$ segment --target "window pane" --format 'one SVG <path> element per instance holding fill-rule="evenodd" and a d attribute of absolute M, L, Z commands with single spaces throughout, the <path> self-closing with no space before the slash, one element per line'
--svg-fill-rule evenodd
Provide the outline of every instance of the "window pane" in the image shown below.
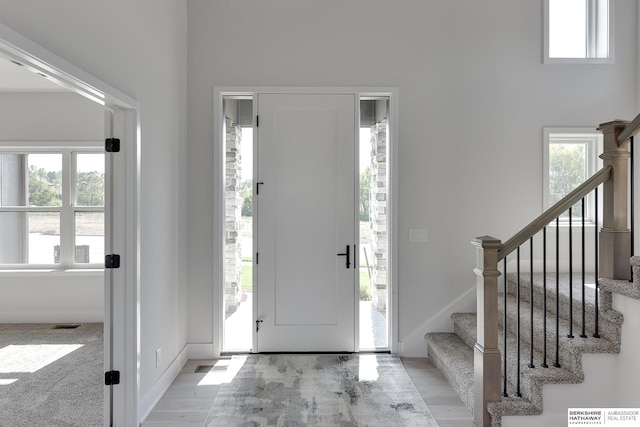
<path fill-rule="evenodd" d="M 75 217 L 75 252 L 74 259 L 76 263 L 99 263 L 104 262 L 104 212 L 76 212 Z"/>
<path fill-rule="evenodd" d="M 359 262 L 359 344 L 360 350 L 381 350 L 388 349 L 387 314 L 388 290 L 389 228 L 387 213 L 387 198 L 389 186 L 387 175 L 388 146 L 387 142 L 388 128 L 388 98 L 360 101 L 359 170 L 360 197 L 359 202 L 359 223 L 360 227 L 359 254 L 357 258 Z"/>
<path fill-rule="evenodd" d="M 4 153 L 0 155 L 0 206 L 27 206 L 27 187 L 25 181 L 25 154 Z"/>
<path fill-rule="evenodd" d="M 104 154 L 100 153 L 85 153 L 76 155 L 76 206 L 104 206 L 105 165 Z"/>
<path fill-rule="evenodd" d="M 60 214 L 56 212 L 32 212 L 28 213 L 29 221 L 28 264 L 51 264 L 60 262 Z"/>
<path fill-rule="evenodd" d="M 569 144 L 553 143 L 549 145 L 549 206 L 551 206 L 560 200 L 581 184 L 587 179 L 587 144 Z M 572 214 L 575 216 L 581 216 L 581 209 L 579 204 L 574 207 Z"/>
<path fill-rule="evenodd" d="M 587 58 L 587 0 L 549 0 L 549 58 Z"/>
<path fill-rule="evenodd" d="M 24 212 L 0 212 L 0 264 L 20 264 L 27 263 L 27 239 L 28 213 Z"/>
<path fill-rule="evenodd" d="M 253 199 L 253 131 L 252 122 L 253 100 L 249 99 L 224 98 L 225 111 L 233 111 L 232 118 L 228 117 L 224 120 L 225 172 L 225 230 L 224 287 L 224 319 L 223 350 L 228 351 L 248 351 L 253 347 L 252 335 L 253 329 Z"/>
<path fill-rule="evenodd" d="M 62 206 L 62 154 L 27 154 L 29 206 Z"/>

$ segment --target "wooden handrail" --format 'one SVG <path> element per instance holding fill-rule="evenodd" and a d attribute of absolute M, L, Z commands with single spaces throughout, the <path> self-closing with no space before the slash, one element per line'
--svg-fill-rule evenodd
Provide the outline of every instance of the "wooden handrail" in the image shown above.
<path fill-rule="evenodd" d="M 640 129 L 640 114 L 638 114 L 633 121 L 626 126 L 618 138 L 618 145 L 622 144 L 628 140 L 632 136 L 636 134 Z"/>
<path fill-rule="evenodd" d="M 498 260 L 500 261 L 546 226 L 605 181 L 610 177 L 612 170 L 612 166 L 607 166 L 596 173 L 574 190 L 543 213 L 511 238 L 504 243 L 502 247 L 498 252 Z"/>

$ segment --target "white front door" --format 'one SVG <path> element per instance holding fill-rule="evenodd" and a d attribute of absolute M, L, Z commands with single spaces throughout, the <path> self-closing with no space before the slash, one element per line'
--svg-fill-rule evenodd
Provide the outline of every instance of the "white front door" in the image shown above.
<path fill-rule="evenodd" d="M 354 257 L 357 252 L 355 227 L 356 143 L 355 96 L 351 94 L 258 94 L 257 177 L 256 181 L 257 217 L 256 285 L 257 299 L 257 352 L 294 352 L 355 351 L 355 304 L 357 263 Z"/>

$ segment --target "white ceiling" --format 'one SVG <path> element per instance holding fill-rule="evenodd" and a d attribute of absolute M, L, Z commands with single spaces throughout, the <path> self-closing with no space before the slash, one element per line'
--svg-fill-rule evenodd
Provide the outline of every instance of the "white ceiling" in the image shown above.
<path fill-rule="evenodd" d="M 20 66 L 1 57 L 0 58 L 0 92 L 55 92 L 66 91 L 66 89 L 42 76 L 35 73 L 23 66 Z"/>

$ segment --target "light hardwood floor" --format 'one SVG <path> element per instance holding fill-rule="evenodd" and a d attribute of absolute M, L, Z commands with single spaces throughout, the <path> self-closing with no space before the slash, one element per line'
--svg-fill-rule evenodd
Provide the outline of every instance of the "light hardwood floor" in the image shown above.
<path fill-rule="evenodd" d="M 209 385 L 203 386 L 197 386 L 204 377 L 204 373 L 194 373 L 195 368 L 200 365 L 210 365 L 215 364 L 216 360 L 190 360 L 144 422 L 142 427 L 188 427 L 203 426 L 206 420 L 218 390 L 220 386 Z M 402 362 L 415 385 L 440 426 L 445 427 L 473 427 L 473 418 L 471 414 L 441 373 L 428 358 L 402 358 Z"/>

